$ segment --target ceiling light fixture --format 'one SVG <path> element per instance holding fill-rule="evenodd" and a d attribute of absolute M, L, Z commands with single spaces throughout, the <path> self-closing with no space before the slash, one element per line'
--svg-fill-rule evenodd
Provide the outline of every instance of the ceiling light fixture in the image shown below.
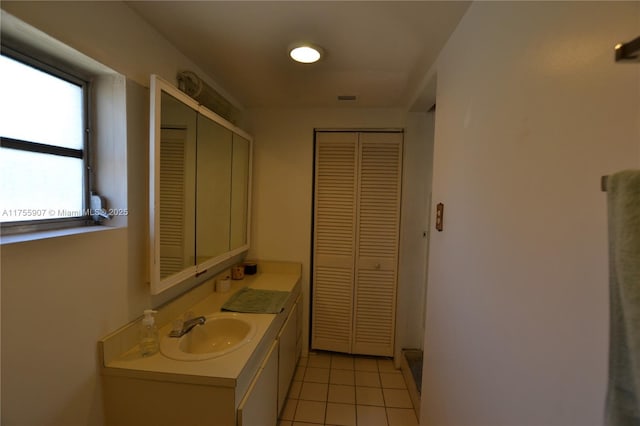
<path fill-rule="evenodd" d="M 322 51 L 319 47 L 306 44 L 296 45 L 289 49 L 289 53 L 290 57 L 294 60 L 301 63 L 312 63 L 316 62 L 320 59 L 322 55 Z"/>

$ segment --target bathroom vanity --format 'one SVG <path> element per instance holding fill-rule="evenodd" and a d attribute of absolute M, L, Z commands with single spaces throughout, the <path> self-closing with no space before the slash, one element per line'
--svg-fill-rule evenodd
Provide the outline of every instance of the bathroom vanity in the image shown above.
<path fill-rule="evenodd" d="M 171 303 L 158 309 L 157 319 L 161 343 L 171 331 L 173 321 L 188 312 L 196 316 L 218 315 L 222 306 L 234 293 L 243 288 L 284 291 L 289 292 L 282 311 L 276 314 L 239 313 L 234 315 L 253 326 L 251 337 L 227 353 L 209 359 L 193 360 L 171 359 L 161 352 L 142 358 L 137 342 L 140 320 L 124 326 L 99 342 L 102 368 L 106 424 L 120 426 L 145 424 L 159 426 L 203 425 L 214 426 L 276 425 L 278 415 L 283 407 L 302 347 L 302 330 L 300 282 L 301 264 L 285 262 L 258 262 L 258 274 L 233 282 L 230 291 L 223 293 L 215 293 L 215 281 L 210 280 Z"/>

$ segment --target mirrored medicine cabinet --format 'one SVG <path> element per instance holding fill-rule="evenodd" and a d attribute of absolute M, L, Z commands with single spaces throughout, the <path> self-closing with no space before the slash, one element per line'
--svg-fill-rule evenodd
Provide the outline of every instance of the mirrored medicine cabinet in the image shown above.
<path fill-rule="evenodd" d="M 252 138 L 245 132 L 203 106 L 158 76 L 151 75 L 150 148 L 150 237 L 151 293 L 156 294 L 219 265 L 232 257 L 247 251 L 249 247 L 249 226 Z"/>

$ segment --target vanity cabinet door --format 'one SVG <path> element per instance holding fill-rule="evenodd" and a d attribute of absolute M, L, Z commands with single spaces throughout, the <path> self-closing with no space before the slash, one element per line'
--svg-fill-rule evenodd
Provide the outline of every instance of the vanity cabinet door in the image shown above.
<path fill-rule="evenodd" d="M 278 362 L 278 340 L 272 346 L 265 360 L 240 404 L 238 408 L 237 426 L 275 426 L 277 423 L 277 396 Z"/>
<path fill-rule="evenodd" d="M 287 394 L 296 368 L 297 358 L 297 316 L 298 305 L 294 304 L 286 321 L 282 328 L 278 338 L 279 344 L 278 394 L 278 414 L 281 411 L 286 401 Z"/>

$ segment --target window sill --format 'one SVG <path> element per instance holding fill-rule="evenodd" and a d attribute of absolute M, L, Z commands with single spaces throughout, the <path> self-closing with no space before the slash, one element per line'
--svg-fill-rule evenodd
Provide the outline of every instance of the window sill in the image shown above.
<path fill-rule="evenodd" d="M 118 229 L 117 227 L 113 227 L 93 225 L 94 226 L 88 226 L 42 231 L 24 233 L 20 234 L 6 235 L 0 235 L 0 245 L 6 245 L 27 242 L 62 237 L 111 230 Z"/>

